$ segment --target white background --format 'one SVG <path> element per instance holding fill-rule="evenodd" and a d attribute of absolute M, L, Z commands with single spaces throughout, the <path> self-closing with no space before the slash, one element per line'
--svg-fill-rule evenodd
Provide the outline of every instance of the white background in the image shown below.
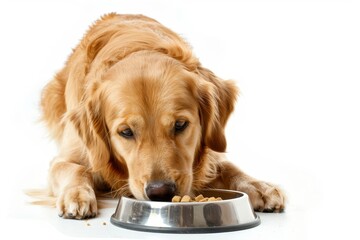
<path fill-rule="evenodd" d="M 226 239 L 322 239 L 326 237 L 358 239 L 359 195 L 360 125 L 360 11 L 358 1 L 225 1 L 138 1 L 74 0 L 70 1 L 0 0 L 0 130 L 1 148 L 0 199 L 1 233 L 9 236 L 5 238 L 31 237 L 46 239 L 109 237 L 136 239 L 183 239 L 189 236 L 142 233 L 116 228 L 108 222 L 114 208 L 103 209 L 98 218 L 85 222 L 57 218 L 55 210 L 26 204 L 27 199 L 21 191 L 26 188 L 46 186 L 46 176 L 49 162 L 56 153 L 56 146 L 47 137 L 46 129 L 36 120 L 40 117 L 39 102 L 41 89 L 61 67 L 90 24 L 103 14 L 109 12 L 145 14 L 156 19 L 181 35 L 190 42 L 203 65 L 211 69 L 222 78 L 235 80 L 241 91 L 235 110 L 227 126 L 228 157 L 250 175 L 279 184 L 288 194 L 288 208 L 284 214 L 260 214 L 263 223 L 258 227 L 245 231 L 208 235 L 192 235 L 191 238 Z"/>

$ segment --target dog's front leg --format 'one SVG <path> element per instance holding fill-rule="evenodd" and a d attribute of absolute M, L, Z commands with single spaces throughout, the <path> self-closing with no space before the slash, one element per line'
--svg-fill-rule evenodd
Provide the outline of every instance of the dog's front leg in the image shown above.
<path fill-rule="evenodd" d="M 93 182 L 91 174 L 84 166 L 69 161 L 69 159 L 58 157 L 51 163 L 49 177 L 50 190 L 57 199 L 56 202 L 56 206 L 59 216 L 65 218 L 70 218 L 81 219 L 95 217 L 97 213 L 97 205 Z"/>
<path fill-rule="evenodd" d="M 274 185 L 270 183 L 258 180 L 249 176 L 243 172 L 231 163 L 227 161 L 223 161 L 218 164 L 219 175 L 211 185 L 214 187 L 221 187 L 226 188 L 231 190 L 235 190 L 244 192 L 248 194 L 254 210 L 262 212 L 280 212 L 284 210 L 285 206 L 285 196 L 281 189 Z"/>

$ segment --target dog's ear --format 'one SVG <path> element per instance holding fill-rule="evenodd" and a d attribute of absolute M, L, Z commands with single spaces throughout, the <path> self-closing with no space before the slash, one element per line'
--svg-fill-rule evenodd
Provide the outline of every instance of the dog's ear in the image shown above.
<path fill-rule="evenodd" d="M 113 20 L 112 19 L 117 17 L 117 14 L 111 13 L 103 16 L 93 24 L 93 25 L 89 30 L 88 34 L 87 35 L 93 37 L 90 39 L 89 37 L 87 44 L 86 43 L 87 49 L 86 47 L 87 59 L 88 63 L 91 63 L 100 51 L 110 40 L 113 36 L 114 34 L 118 33 L 118 29 L 116 28 L 111 29 L 104 27 L 110 25 L 106 22 Z M 102 30 L 107 28 L 107 31 Z"/>
<path fill-rule="evenodd" d="M 234 109 L 235 102 L 238 94 L 238 89 L 232 81 L 224 81 L 213 74 L 210 70 L 200 67 L 198 69 L 198 73 L 201 79 L 199 89 L 200 117 L 202 126 L 203 144 L 215 151 L 222 152 L 226 151 L 226 140 L 224 132 L 224 129 L 229 116 Z"/>
<path fill-rule="evenodd" d="M 108 130 L 105 122 L 104 115 L 101 108 L 101 96 L 97 95 L 98 96 L 94 96 L 81 104 L 75 109 L 71 111 L 68 117 L 77 131 L 79 136 L 83 142 L 86 147 L 91 167 L 94 172 L 98 171 L 102 168 L 106 166 L 109 161 L 110 157 L 110 148 L 108 138 Z"/>
<path fill-rule="evenodd" d="M 115 30 L 97 33 L 96 38 L 95 38 L 91 41 L 87 47 L 86 51 L 87 53 L 87 60 L 88 62 L 92 62 L 100 51 L 110 40 L 113 35 L 117 32 L 116 29 Z"/>

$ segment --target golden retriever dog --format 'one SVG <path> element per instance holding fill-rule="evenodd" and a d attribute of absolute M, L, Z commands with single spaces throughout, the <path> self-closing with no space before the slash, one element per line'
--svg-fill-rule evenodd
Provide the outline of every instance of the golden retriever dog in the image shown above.
<path fill-rule="evenodd" d="M 43 113 L 43 119 L 59 147 L 59 153 L 51 163 L 49 171 L 49 196 L 56 198 L 56 207 L 60 217 L 82 219 L 96 216 L 98 209 L 96 196 L 100 193 L 108 192 L 114 197 L 125 195 L 141 199 L 160 201 L 168 201 L 175 195 L 183 195 L 209 188 L 219 188 L 243 191 L 249 195 L 252 205 L 256 211 L 281 212 L 284 208 L 284 195 L 279 188 L 269 183 L 252 178 L 225 159 L 226 140 L 224 134 L 224 128 L 234 106 L 238 91 L 233 82 L 223 80 L 201 65 L 188 44 L 176 34 L 153 19 L 140 15 L 120 15 L 111 13 L 96 21 L 73 51 L 65 65 L 47 85 L 42 92 L 41 106 Z"/>

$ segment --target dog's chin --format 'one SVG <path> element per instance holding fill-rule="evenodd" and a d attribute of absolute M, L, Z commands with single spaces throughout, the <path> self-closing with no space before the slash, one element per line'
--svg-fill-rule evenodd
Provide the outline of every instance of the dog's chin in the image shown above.
<path fill-rule="evenodd" d="M 175 194 L 181 196 L 188 195 L 192 195 L 191 189 L 190 185 L 189 187 L 186 187 L 182 189 L 179 189 L 177 193 Z"/>
<path fill-rule="evenodd" d="M 185 177 L 181 178 L 177 180 L 177 193 L 175 194 L 182 196 L 187 195 L 191 195 L 192 193 L 192 175 L 188 175 Z"/>
<path fill-rule="evenodd" d="M 133 193 L 132 195 L 133 195 L 135 199 L 140 200 L 145 200 L 149 201 L 150 200 L 146 195 L 142 194 L 137 194 Z"/>
<path fill-rule="evenodd" d="M 135 184 L 139 182 L 135 181 L 132 181 L 130 178 L 129 180 L 129 189 L 133 197 L 138 200 L 149 200 L 145 193 L 145 188 L 141 186 L 143 184 Z"/>

